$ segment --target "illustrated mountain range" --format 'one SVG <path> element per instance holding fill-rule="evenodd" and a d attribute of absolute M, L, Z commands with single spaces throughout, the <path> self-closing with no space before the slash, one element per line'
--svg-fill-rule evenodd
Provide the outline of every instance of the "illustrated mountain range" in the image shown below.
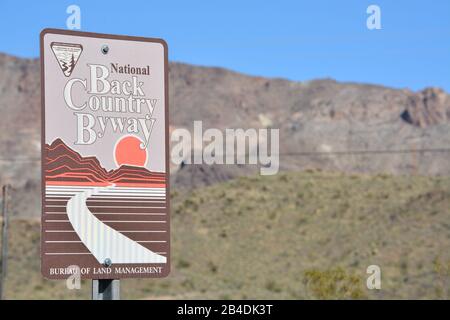
<path fill-rule="evenodd" d="M 102 167 L 98 159 L 94 156 L 84 157 L 69 147 L 60 139 L 56 139 L 50 144 L 45 144 L 46 164 L 45 174 L 47 183 L 54 184 L 71 185 L 75 184 L 86 185 L 101 185 L 105 186 L 115 184 L 118 186 L 160 185 L 165 183 L 165 173 L 152 172 L 143 167 L 123 165 L 116 169 L 108 171 Z"/>

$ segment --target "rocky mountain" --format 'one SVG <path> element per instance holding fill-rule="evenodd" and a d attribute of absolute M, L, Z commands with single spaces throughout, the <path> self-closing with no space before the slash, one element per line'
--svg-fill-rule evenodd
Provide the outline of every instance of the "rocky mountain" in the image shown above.
<path fill-rule="evenodd" d="M 150 172 L 147 168 L 123 165 L 116 169 L 108 171 L 102 167 L 98 159 L 94 156 L 84 157 L 69 147 L 60 139 L 56 139 L 51 145 L 45 144 L 46 166 L 46 181 L 51 184 L 62 184 L 75 185 L 79 184 L 86 185 L 107 186 L 113 184 L 120 186 L 140 186 L 144 185 L 149 186 L 158 184 L 165 184 L 165 175 L 161 173 Z"/>
<path fill-rule="evenodd" d="M 342 83 L 329 79 L 300 82 L 248 76 L 220 68 L 199 67 L 178 63 L 170 63 L 170 118 L 171 130 L 184 127 L 192 132 L 194 120 L 202 120 L 204 130 L 208 128 L 280 128 L 280 170 L 300 170 L 311 168 L 347 172 L 440 175 L 450 174 L 447 148 L 450 148 L 450 96 L 439 88 L 427 88 L 419 92 L 403 89 L 394 89 L 376 85 L 349 83 Z M 2 131 L 0 138 L 0 182 L 23 186 L 39 182 L 40 170 L 40 98 L 39 63 L 37 59 L 22 59 L 0 54 L 0 124 Z M 180 170 L 177 166 L 172 167 L 173 187 L 204 185 L 231 178 L 235 176 L 256 172 L 256 166 L 187 166 Z"/>
<path fill-rule="evenodd" d="M 415 96 L 410 98 L 410 103 L 401 115 L 402 119 L 411 124 L 423 128 L 438 124 L 446 124 L 450 118 L 450 113 L 448 95 L 443 90 L 439 89 L 427 88 Z"/>

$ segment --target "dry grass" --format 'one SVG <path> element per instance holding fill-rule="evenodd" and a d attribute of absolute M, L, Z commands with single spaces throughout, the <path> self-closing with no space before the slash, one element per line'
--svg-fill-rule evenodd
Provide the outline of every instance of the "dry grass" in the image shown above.
<path fill-rule="evenodd" d="M 347 175 L 309 171 L 283 174 L 272 177 L 247 177 L 184 194 L 174 194 L 172 210 L 172 272 L 168 279 L 122 280 L 122 297 L 127 299 L 144 298 L 220 298 L 293 299 L 324 298 L 328 299 L 401 298 L 449 298 L 450 242 L 450 180 L 446 178 Z M 39 274 L 39 221 L 15 220 L 11 222 L 9 269 L 6 298 L 60 299 L 65 298 L 89 298 L 90 282 L 84 281 L 80 291 L 68 291 L 63 281 L 46 281 Z M 382 291 L 369 291 L 365 286 L 367 265 L 378 264 L 382 271 Z"/>

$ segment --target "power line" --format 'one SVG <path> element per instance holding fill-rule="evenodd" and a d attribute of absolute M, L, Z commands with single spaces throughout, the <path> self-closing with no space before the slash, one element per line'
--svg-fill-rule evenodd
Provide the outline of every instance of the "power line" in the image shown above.
<path fill-rule="evenodd" d="M 323 151 L 301 152 L 294 152 L 280 153 L 279 156 L 303 156 L 326 155 L 350 155 L 373 154 L 399 154 L 422 153 L 450 153 L 450 148 L 425 148 L 421 149 L 399 149 L 377 150 L 354 150 L 332 151 Z"/>
<path fill-rule="evenodd" d="M 41 158 L 0 158 L 0 162 L 40 162 L 41 160 Z"/>
<path fill-rule="evenodd" d="M 419 149 L 397 149 L 375 150 L 353 150 L 331 151 L 317 151 L 295 152 L 286 152 L 275 154 L 271 154 L 269 155 L 288 156 L 328 156 L 337 155 L 335 156 L 344 155 L 353 155 L 376 154 L 404 154 L 427 153 L 450 153 L 450 148 L 423 148 Z M 40 162 L 41 158 L 0 158 L 0 162 Z"/>

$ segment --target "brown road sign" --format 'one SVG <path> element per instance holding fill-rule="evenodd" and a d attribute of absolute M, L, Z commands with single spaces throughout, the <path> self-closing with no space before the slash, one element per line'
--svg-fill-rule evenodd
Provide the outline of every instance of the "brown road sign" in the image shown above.
<path fill-rule="evenodd" d="M 168 275 L 170 268 L 169 175 L 168 150 L 168 60 L 167 46 L 164 40 L 47 29 L 41 33 L 42 130 L 42 212 L 41 267 L 44 277 L 54 279 L 66 279 L 76 270 L 80 270 L 82 279 L 113 279 L 139 277 L 163 277 Z"/>

